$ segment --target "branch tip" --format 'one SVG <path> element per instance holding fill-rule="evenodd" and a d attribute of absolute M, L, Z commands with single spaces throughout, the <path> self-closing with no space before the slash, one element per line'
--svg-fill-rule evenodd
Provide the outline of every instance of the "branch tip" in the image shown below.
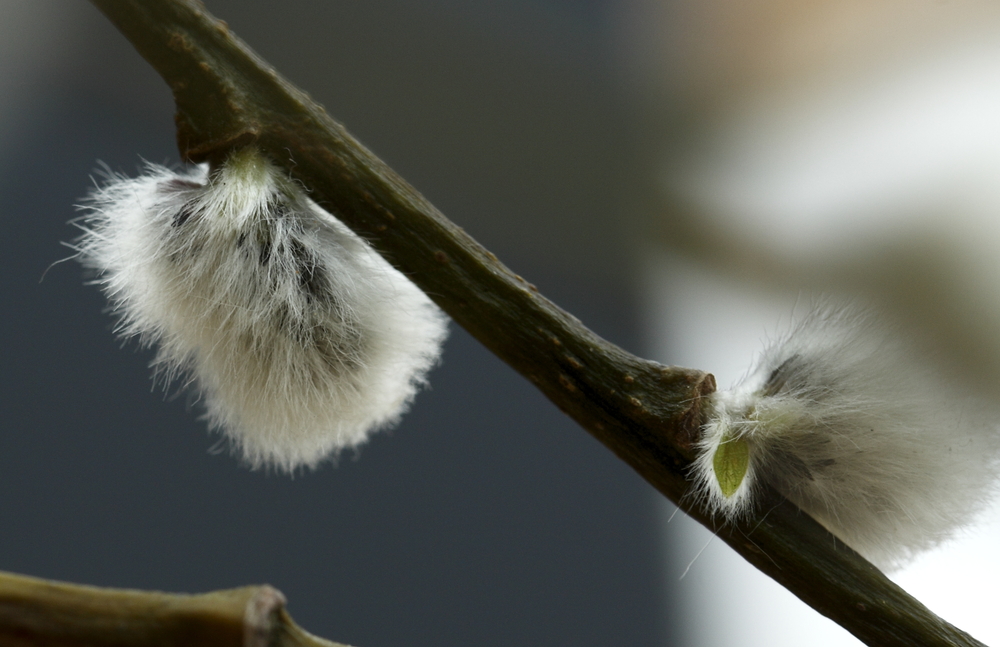
<path fill-rule="evenodd" d="M 279 614 L 284 608 L 286 601 L 285 596 L 278 590 L 270 586 L 265 585 L 258 588 L 247 601 L 244 617 L 243 647 L 271 647 L 273 643 L 275 630 L 278 626 Z"/>

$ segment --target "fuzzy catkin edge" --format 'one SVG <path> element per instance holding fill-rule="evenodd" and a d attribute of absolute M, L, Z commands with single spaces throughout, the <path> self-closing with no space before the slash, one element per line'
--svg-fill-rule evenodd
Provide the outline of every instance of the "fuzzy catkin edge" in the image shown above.
<path fill-rule="evenodd" d="M 695 494 L 707 509 L 730 519 L 746 514 L 753 506 L 755 483 L 766 482 L 823 524 L 835 535 L 877 565 L 890 570 L 944 541 L 973 520 L 996 492 L 1000 438 L 997 408 L 959 392 L 947 378 L 933 370 L 899 332 L 885 325 L 877 313 L 854 306 L 824 306 L 813 311 L 788 334 L 769 346 L 746 378 L 729 391 L 716 393 L 691 472 Z M 745 482 L 731 498 L 721 494 L 711 460 L 723 437 L 738 437 L 749 446 L 750 460 Z"/>
<path fill-rule="evenodd" d="M 396 424 L 436 363 L 447 332 L 447 318 L 425 294 L 345 226 L 310 200 L 300 187 L 282 175 L 261 153 L 252 148 L 239 151 L 212 173 L 205 164 L 180 173 L 151 164 L 138 179 L 113 176 L 90 195 L 81 224 L 85 233 L 77 242 L 80 262 L 93 270 L 118 319 L 117 333 L 157 348 L 153 371 L 168 381 L 184 381 L 200 396 L 210 427 L 222 433 L 247 463 L 286 471 L 314 466 L 342 449 L 359 445 L 374 431 Z"/>

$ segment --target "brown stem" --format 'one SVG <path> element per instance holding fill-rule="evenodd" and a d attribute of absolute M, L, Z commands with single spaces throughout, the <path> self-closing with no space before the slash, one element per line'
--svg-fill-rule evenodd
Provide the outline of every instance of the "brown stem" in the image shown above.
<path fill-rule="evenodd" d="M 353 138 L 304 93 L 282 78 L 195 0 L 92 0 L 157 70 L 173 90 L 177 108 L 178 143 L 183 157 L 195 161 L 219 159 L 235 146 L 254 142 L 311 191 L 312 197 L 372 244 L 483 344 L 536 385 L 551 400 L 670 499 L 711 529 L 754 565 L 871 646 L 976 645 L 981 644 L 937 617 L 807 516 L 770 491 L 763 516 L 724 527 L 685 498 L 691 442 L 700 428 L 704 396 L 715 390 L 714 378 L 700 371 L 665 366 L 633 356 L 595 335 L 569 314 L 558 308 L 442 215 L 416 191 Z"/>
<path fill-rule="evenodd" d="M 52 582 L 0 572 L 0 643 L 6 647 L 80 647 L 85 646 L 136 647 L 173 645 L 187 647 L 346 647 L 310 635 L 295 624 L 284 609 L 284 595 L 269 586 L 247 587 L 198 595 L 184 595 L 88 587 Z"/>

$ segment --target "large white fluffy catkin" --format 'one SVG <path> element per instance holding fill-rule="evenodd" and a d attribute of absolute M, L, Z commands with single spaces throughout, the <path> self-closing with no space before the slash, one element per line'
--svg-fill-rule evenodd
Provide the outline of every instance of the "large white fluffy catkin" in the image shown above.
<path fill-rule="evenodd" d="M 181 174 L 152 164 L 140 178 L 112 177 L 90 195 L 81 225 L 85 232 L 78 243 L 80 261 L 97 271 L 98 279 L 120 319 L 119 333 L 158 347 L 155 371 L 169 380 L 182 374 L 201 394 L 211 427 L 222 431 L 249 464 L 291 471 L 300 466 L 314 466 L 340 449 L 361 444 L 371 431 L 396 423 L 439 356 L 447 328 L 445 315 L 412 283 L 345 226 L 308 199 L 302 189 L 280 173 L 255 149 L 246 147 L 211 172 L 205 164 Z"/>
<path fill-rule="evenodd" d="M 854 308 L 824 308 L 812 313 L 787 336 L 768 347 L 751 373 L 733 389 L 715 394 L 693 471 L 697 494 L 709 509 L 731 518 L 745 514 L 754 504 L 755 490 L 766 481 L 874 564 L 890 570 L 921 551 L 935 546 L 972 519 L 994 493 L 1000 444 L 995 410 L 956 390 L 947 380 L 929 368 L 896 332 L 884 326 L 876 314 Z"/>

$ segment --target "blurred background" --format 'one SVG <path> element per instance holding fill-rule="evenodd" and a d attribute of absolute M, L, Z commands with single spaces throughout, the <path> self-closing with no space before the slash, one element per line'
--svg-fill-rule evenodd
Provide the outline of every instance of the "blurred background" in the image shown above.
<path fill-rule="evenodd" d="M 797 303 L 823 292 L 875 301 L 968 378 L 964 388 L 994 399 L 1000 392 L 1000 218 L 1000 6 L 986 0 L 816 0 L 448 0 L 359 2 L 208 0 L 210 10 L 486 247 L 600 334 L 638 354 L 714 372 L 723 387 L 735 381 Z M 442 364 L 402 425 L 333 465 L 292 479 L 247 470 L 218 448 L 185 398 L 153 389 L 147 366 L 152 354 L 114 339 L 103 298 L 68 257 L 69 225 L 99 163 L 132 174 L 146 161 L 177 164 L 168 88 L 92 6 L 79 0 L 0 0 L 0 196 L 6 233 L 0 239 L 4 303 L 0 459 L 0 570 L 97 585 L 195 592 L 267 581 L 285 592 L 292 615 L 310 632 L 362 647 L 477 645 L 858 645 L 857 641 L 760 574 L 683 515 L 467 335 L 454 327 Z M 999 512 L 893 577 L 930 608 L 987 643 L 1000 640 L 992 610 L 997 599 Z"/>

